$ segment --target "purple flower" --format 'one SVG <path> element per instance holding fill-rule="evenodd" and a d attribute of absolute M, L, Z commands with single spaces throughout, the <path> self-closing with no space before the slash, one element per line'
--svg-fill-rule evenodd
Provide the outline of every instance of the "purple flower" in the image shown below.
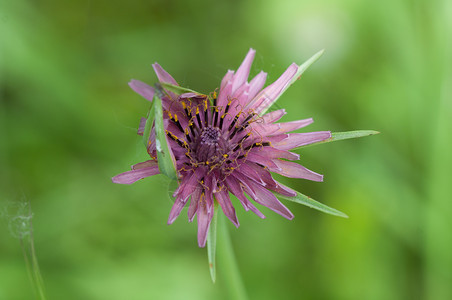
<path fill-rule="evenodd" d="M 287 113 L 282 109 L 266 113 L 269 108 L 298 76 L 299 66 L 293 63 L 275 82 L 264 88 L 267 74 L 261 71 L 248 83 L 249 72 L 256 51 L 251 48 L 237 72 L 229 70 L 223 79 L 217 96 L 215 92 L 208 96 L 196 93 L 186 93 L 178 94 L 166 88 L 162 101 L 164 124 L 167 136 L 167 141 L 175 161 L 180 185 L 174 193 L 175 201 L 169 216 L 168 224 L 173 223 L 184 207 L 188 205 L 188 219 L 191 223 L 197 215 L 198 227 L 198 245 L 204 248 L 210 223 L 214 213 L 214 201 L 217 201 L 224 213 L 235 226 L 240 226 L 229 194 L 235 195 L 246 211 L 250 210 L 263 219 L 264 216 L 246 195 L 256 203 L 265 206 L 288 219 L 293 219 L 293 215 L 277 198 L 274 193 L 290 197 L 297 196 L 296 192 L 274 180 L 271 173 L 276 173 L 287 177 L 323 181 L 323 176 L 308 169 L 293 161 L 299 160 L 299 155 L 289 151 L 294 148 L 325 140 L 331 137 L 331 131 L 325 131 L 302 133 L 287 133 L 311 124 L 314 120 L 308 119 L 289 122 L 275 123 Z M 132 166 L 132 170 L 113 177 L 113 183 L 130 184 L 140 179 L 160 173 L 158 168 L 155 127 L 152 126 L 146 150 L 152 159 Z M 129 84 L 133 90 L 148 100 L 153 101 L 155 89 L 137 80 L 132 80 Z M 156 62 L 153 67 L 161 84 L 178 85 L 176 81 Z M 147 119 L 142 118 L 138 134 L 143 135 Z"/>

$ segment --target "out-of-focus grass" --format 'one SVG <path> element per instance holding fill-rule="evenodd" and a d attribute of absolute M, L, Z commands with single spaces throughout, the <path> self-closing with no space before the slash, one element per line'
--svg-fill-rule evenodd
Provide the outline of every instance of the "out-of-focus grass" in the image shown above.
<path fill-rule="evenodd" d="M 266 221 L 238 209 L 241 226 L 237 231 L 231 227 L 231 236 L 248 293 L 252 299 L 298 298 L 315 299 L 452 299 L 452 259 L 450 182 L 451 114 L 451 5 L 446 1 L 280 1 L 159 1 L 114 3 L 103 1 L 4 1 L 0 2 L 0 204 L 27 197 L 34 208 L 35 246 L 49 299 L 226 299 L 220 269 L 215 286 L 210 281 L 205 249 L 197 249 L 196 224 L 187 224 L 183 215 L 171 226 L 165 225 L 171 204 L 167 197 L 167 180 L 158 177 L 145 179 L 131 186 L 113 185 L 110 177 L 147 158 L 136 131 L 140 117 L 146 114 L 149 105 L 125 85 L 132 77 L 151 83 L 156 80 L 149 65 L 156 60 L 182 84 L 206 93 L 216 88 L 227 69 L 236 69 L 250 46 L 258 50 L 252 73 L 262 70 L 269 72 L 269 82 L 275 80 L 292 61 L 300 63 L 324 47 L 327 51 L 279 101 L 278 105 L 288 110 L 287 120 L 315 117 L 310 129 L 339 131 L 370 129 L 381 131 L 380 135 L 359 140 L 344 141 L 300 150 L 304 165 L 326 175 L 322 184 L 289 179 L 283 181 L 318 200 L 347 213 L 351 219 L 336 218 L 287 202 L 296 217 L 290 222 L 265 209 Z M 0 227 L 0 299 L 25 299 L 33 297 L 19 243 L 8 232 L 6 219 Z"/>

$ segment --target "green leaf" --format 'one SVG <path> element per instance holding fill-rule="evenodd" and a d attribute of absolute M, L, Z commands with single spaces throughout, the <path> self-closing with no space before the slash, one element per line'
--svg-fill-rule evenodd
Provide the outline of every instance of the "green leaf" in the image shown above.
<path fill-rule="evenodd" d="M 279 98 L 295 81 L 299 79 L 302 74 L 316 61 L 321 57 L 325 50 L 321 50 L 315 54 L 301 65 L 299 66 L 297 71 L 296 73 L 290 82 L 284 87 L 282 91 L 276 99 L 274 99 L 272 105 L 271 105 L 264 109 L 260 114 L 261 116 L 265 114 L 271 106 L 274 105 Z"/>
<path fill-rule="evenodd" d="M 217 226 L 218 208 L 218 204 L 215 200 L 214 207 L 214 214 L 210 225 L 208 234 L 207 239 L 207 246 L 208 256 L 209 268 L 212 281 L 215 283 L 216 277 L 216 262 L 215 258 L 216 252 L 216 238 Z"/>
<path fill-rule="evenodd" d="M 277 193 L 273 192 L 276 197 L 280 198 L 301 204 L 320 211 L 329 214 L 345 218 L 349 217 L 345 214 L 337 210 L 319 202 L 306 195 L 297 192 L 297 196 L 293 197 L 284 196 Z"/>
<path fill-rule="evenodd" d="M 172 179 L 177 180 L 177 173 L 175 165 L 175 161 L 174 157 L 170 151 L 166 136 L 166 132 L 164 128 L 163 119 L 162 100 L 160 99 L 164 97 L 160 86 L 156 85 L 155 87 L 156 91 L 153 102 L 154 102 L 155 120 L 156 141 L 156 145 L 158 162 L 158 166 L 161 174 L 165 175 Z"/>
<path fill-rule="evenodd" d="M 163 88 L 167 90 L 175 93 L 181 95 L 179 94 L 190 93 L 195 93 L 201 95 L 203 94 L 193 90 L 179 86 L 167 83 L 164 83 L 162 82 L 160 83 Z"/>
<path fill-rule="evenodd" d="M 311 146 L 330 142 L 348 139 L 357 138 L 373 135 L 378 134 L 381 132 L 370 130 L 355 130 L 357 131 L 338 132 L 332 133 L 330 138 L 323 141 L 310 144 L 302 146 L 292 149 L 293 150 L 295 150 Z"/>
<path fill-rule="evenodd" d="M 167 194 L 168 198 L 173 205 L 175 200 L 173 196 L 173 195 L 176 190 L 179 186 L 179 184 L 180 184 L 178 180 L 173 180 L 175 179 L 168 178 L 168 183 Z M 185 209 L 188 207 L 186 206 L 183 208 Z"/>
<path fill-rule="evenodd" d="M 145 126 L 145 128 L 143 134 L 143 142 L 146 147 L 148 147 L 148 144 L 151 131 L 154 121 L 155 117 L 154 100 L 151 104 L 151 106 L 148 112 L 147 119 Z"/>
<path fill-rule="evenodd" d="M 296 74 L 293 78 L 289 84 L 286 88 L 286 89 L 297 80 L 300 79 L 300 76 L 315 62 L 323 55 L 324 51 L 324 49 L 322 49 L 315 54 L 301 65 L 300 65 Z"/>

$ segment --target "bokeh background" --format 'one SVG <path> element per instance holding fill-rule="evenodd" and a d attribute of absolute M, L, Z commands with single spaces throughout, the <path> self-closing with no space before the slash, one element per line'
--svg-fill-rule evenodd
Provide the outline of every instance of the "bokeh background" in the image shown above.
<path fill-rule="evenodd" d="M 293 203 L 286 203 L 296 216 L 291 222 L 262 207 L 267 219 L 263 220 L 237 207 L 241 228 L 230 227 L 231 239 L 250 299 L 452 299 L 452 215 L 451 154 L 452 138 L 451 1 L 403 0 L 359 1 L 355 0 L 285 1 L 261 0 L 233 1 L 112 1 L 0 0 L 0 196 L 2 215 L 0 230 L 0 299 L 34 299 L 17 233 L 22 229 L 15 216 L 18 203 L 30 201 L 33 213 L 34 241 L 48 299 L 231 299 L 219 266 L 218 281 L 213 285 L 209 277 L 206 250 L 197 247 L 196 224 L 188 224 L 184 213 L 172 226 L 165 225 L 170 208 L 167 179 L 156 175 L 129 186 L 111 184 L 111 177 L 147 158 L 136 130 L 140 117 L 145 116 L 150 104 L 128 88 L 127 83 L 132 77 L 152 84 L 157 80 L 150 66 L 156 60 L 184 86 L 207 93 L 216 88 L 227 69 L 236 69 L 251 46 L 257 50 L 252 76 L 263 69 L 269 73 L 268 83 L 276 80 L 291 62 L 301 63 L 323 47 L 327 51 L 277 103 L 287 109 L 286 121 L 312 117 L 316 120 L 309 131 L 371 129 L 381 131 L 380 135 L 311 147 L 301 151 L 303 164 L 326 176 L 323 184 L 287 178 L 284 182 L 311 197 L 347 213 L 350 219 L 336 218 Z"/>

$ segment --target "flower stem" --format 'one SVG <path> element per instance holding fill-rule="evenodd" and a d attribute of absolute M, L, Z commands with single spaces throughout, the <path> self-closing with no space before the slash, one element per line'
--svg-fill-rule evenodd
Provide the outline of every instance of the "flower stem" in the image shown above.
<path fill-rule="evenodd" d="M 219 261 L 225 282 L 230 294 L 228 299 L 246 300 L 248 299 L 243 281 L 242 280 L 231 242 L 229 235 L 225 216 L 221 212 L 218 216 L 218 240 L 219 244 L 217 248 Z"/>
<path fill-rule="evenodd" d="M 36 298 L 42 300 L 46 300 L 44 285 L 38 262 L 34 245 L 33 228 L 31 217 L 32 215 L 31 208 L 28 203 L 29 213 L 28 235 L 22 236 L 20 238 L 20 243 L 23 253 L 28 275 L 34 290 Z"/>

